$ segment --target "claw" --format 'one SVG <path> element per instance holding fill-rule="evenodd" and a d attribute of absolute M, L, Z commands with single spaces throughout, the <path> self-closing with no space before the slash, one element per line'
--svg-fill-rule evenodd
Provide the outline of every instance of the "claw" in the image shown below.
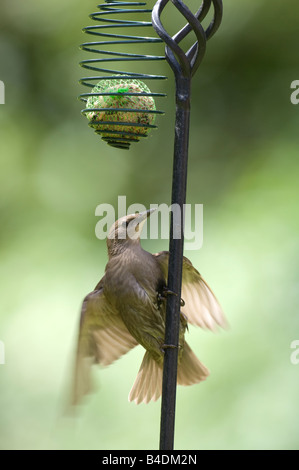
<path fill-rule="evenodd" d="M 163 293 L 165 296 L 170 295 L 178 296 L 178 294 L 170 290 L 166 287 L 164 288 L 163 289 Z"/>
<path fill-rule="evenodd" d="M 158 302 L 160 303 L 164 300 L 166 300 L 167 296 L 170 295 L 178 296 L 178 294 L 170 290 L 166 287 L 163 287 L 162 293 L 158 293 L 157 296 Z M 183 307 L 185 306 L 185 302 L 181 297 L 180 302 L 180 306 Z"/>
<path fill-rule="evenodd" d="M 166 348 L 167 349 L 180 349 L 183 347 L 179 345 L 178 346 L 170 344 L 162 344 L 161 346 L 161 350 L 164 354 Z"/>
<path fill-rule="evenodd" d="M 177 346 L 170 344 L 162 344 L 162 349 L 173 349 L 177 348 Z"/>

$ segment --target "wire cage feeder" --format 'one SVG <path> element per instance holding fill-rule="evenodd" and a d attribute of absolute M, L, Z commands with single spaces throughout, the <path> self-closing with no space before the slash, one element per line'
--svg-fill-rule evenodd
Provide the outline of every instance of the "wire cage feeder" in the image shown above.
<path fill-rule="evenodd" d="M 89 119 L 89 125 L 111 146 L 123 149 L 129 149 L 131 143 L 136 142 L 147 136 L 150 130 L 158 127 L 154 124 L 156 115 L 165 113 L 156 109 L 155 98 L 160 97 L 165 97 L 166 93 L 153 93 L 143 81 L 164 80 L 167 76 L 120 70 L 123 66 L 134 63 L 135 70 L 142 63 L 151 61 L 164 60 L 166 56 L 141 53 L 135 51 L 148 45 L 152 48 L 154 44 L 164 42 L 155 33 L 152 27 L 151 16 L 152 9 L 145 8 L 146 2 L 135 2 L 116 0 L 107 2 L 96 7 L 101 11 L 94 12 L 88 16 L 98 24 L 83 28 L 83 32 L 97 37 L 97 41 L 84 43 L 79 47 L 85 51 L 98 55 L 98 57 L 81 61 L 80 65 L 84 68 L 98 73 L 98 75 L 82 78 L 79 83 L 93 89 L 89 92 L 83 93 L 78 97 L 87 105 L 81 112 Z M 119 34 L 124 28 L 130 33 L 137 30 L 137 34 Z M 151 36 L 144 34 L 151 27 Z M 128 19 L 130 15 L 137 19 Z M 148 21 L 143 20 L 148 16 Z"/>

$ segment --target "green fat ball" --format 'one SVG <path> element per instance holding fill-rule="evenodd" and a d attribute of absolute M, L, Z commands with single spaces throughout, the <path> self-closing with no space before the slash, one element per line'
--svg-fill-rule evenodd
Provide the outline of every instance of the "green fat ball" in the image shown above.
<path fill-rule="evenodd" d="M 87 112 L 86 115 L 92 127 L 101 134 L 102 138 L 112 144 L 123 139 L 127 141 L 139 141 L 140 136 L 147 136 L 150 130 L 148 126 L 153 124 L 155 120 L 155 113 L 150 113 L 146 110 L 156 111 L 155 102 L 152 96 L 134 95 L 124 95 L 121 93 L 151 93 L 148 87 L 142 81 L 134 79 L 127 79 L 115 78 L 117 79 L 102 80 L 92 89 L 92 93 L 105 93 L 105 95 L 94 96 L 90 96 L 87 101 L 86 109 L 93 109 L 93 111 Z M 137 112 L 119 110 L 114 112 L 113 108 L 136 109 Z M 107 120 L 110 124 L 104 124 Z M 99 112 L 94 110 L 99 108 Z"/>

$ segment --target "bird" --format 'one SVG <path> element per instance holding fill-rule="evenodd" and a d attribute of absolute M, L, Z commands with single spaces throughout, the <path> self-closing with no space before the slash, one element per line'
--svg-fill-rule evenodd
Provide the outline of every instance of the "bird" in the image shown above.
<path fill-rule="evenodd" d="M 84 298 L 81 311 L 76 353 L 72 395 L 72 404 L 77 406 L 85 395 L 91 392 L 91 369 L 93 364 L 107 366 L 138 345 L 144 346 L 145 352 L 138 374 L 127 399 L 138 404 L 157 400 L 162 394 L 163 362 L 166 345 L 164 344 L 166 307 L 166 299 L 168 294 L 167 283 L 169 252 L 165 251 L 153 254 L 143 249 L 140 242 L 140 237 L 144 223 L 154 210 L 152 209 L 122 217 L 112 225 L 107 238 L 108 260 L 103 277 L 93 290 Z M 185 334 L 189 324 L 214 331 L 220 327 L 226 328 L 227 324 L 223 311 L 213 292 L 188 258 L 183 256 L 182 283 L 178 353 L 177 383 L 181 385 L 191 385 L 206 380 L 210 371 L 201 363 L 185 340 Z"/>

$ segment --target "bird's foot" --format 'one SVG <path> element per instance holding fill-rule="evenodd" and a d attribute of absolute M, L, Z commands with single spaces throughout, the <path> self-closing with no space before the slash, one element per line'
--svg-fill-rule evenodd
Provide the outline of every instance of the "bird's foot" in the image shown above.
<path fill-rule="evenodd" d="M 161 346 L 161 350 L 164 354 L 165 353 L 165 349 L 180 349 L 183 347 L 179 345 L 178 346 L 171 344 L 162 344 Z"/>
<path fill-rule="evenodd" d="M 171 295 L 178 296 L 178 294 L 172 291 L 166 287 L 163 287 L 162 292 L 157 294 L 158 303 L 160 303 L 165 300 L 166 300 L 168 295 Z M 183 307 L 185 306 L 185 302 L 181 297 L 180 302 L 180 306 Z"/>

